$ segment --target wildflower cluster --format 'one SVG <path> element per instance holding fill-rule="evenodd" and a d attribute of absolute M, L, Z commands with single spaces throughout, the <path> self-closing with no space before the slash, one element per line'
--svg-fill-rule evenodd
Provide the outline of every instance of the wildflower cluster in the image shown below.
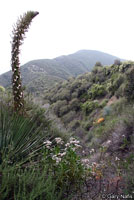
<path fill-rule="evenodd" d="M 84 167 L 88 169 L 91 168 L 91 164 L 90 166 L 91 163 L 89 159 L 87 158 L 83 159 L 81 161 Z"/>
<path fill-rule="evenodd" d="M 102 165 L 95 162 L 93 162 L 91 163 L 90 159 L 86 158 L 81 160 L 83 167 L 89 171 L 90 172 L 90 176 L 93 177 L 98 180 L 99 179 L 102 177 L 102 168 L 105 166 L 102 166 Z"/>
<path fill-rule="evenodd" d="M 55 138 L 55 140 L 57 144 L 61 144 L 62 145 L 64 143 L 62 139 L 60 137 L 56 137 L 58 138 Z"/>
<path fill-rule="evenodd" d="M 95 152 L 95 149 L 92 149 L 89 151 L 91 155 L 92 154 Z"/>
<path fill-rule="evenodd" d="M 56 137 L 52 142 L 48 140 L 44 141 L 44 147 L 43 149 L 44 155 L 43 159 L 44 165 L 48 165 L 49 167 L 49 171 L 52 172 L 53 172 L 54 179 L 57 179 L 57 185 L 60 187 L 64 185 L 67 185 L 67 188 L 70 184 L 74 184 L 75 189 L 78 186 L 85 176 L 85 174 L 84 176 L 85 170 L 82 164 L 80 157 L 77 153 L 77 151 L 80 147 L 81 148 L 80 142 L 76 139 L 71 137 L 68 142 L 64 142 L 60 137 Z"/>
<path fill-rule="evenodd" d="M 60 162 L 64 161 L 63 162 L 65 161 L 67 157 L 70 152 L 74 152 L 76 153 L 75 151 L 79 148 L 81 148 L 80 142 L 74 138 L 72 136 L 69 140 L 68 143 L 64 144 L 64 142 L 60 137 L 56 137 L 58 138 L 55 138 L 53 142 L 52 142 L 48 140 L 44 141 L 44 146 L 46 149 L 48 153 L 49 159 L 51 156 L 51 160 L 56 162 L 55 163 L 57 166 Z"/>
<path fill-rule="evenodd" d="M 65 147 L 66 150 L 70 148 L 74 151 L 78 149 L 79 148 L 81 148 L 80 142 L 74 138 L 72 136 L 67 144 L 65 144 L 66 149 Z"/>
<path fill-rule="evenodd" d="M 44 143 L 44 144 L 47 149 L 51 149 L 51 146 L 52 142 L 48 140 L 47 139 Z"/>

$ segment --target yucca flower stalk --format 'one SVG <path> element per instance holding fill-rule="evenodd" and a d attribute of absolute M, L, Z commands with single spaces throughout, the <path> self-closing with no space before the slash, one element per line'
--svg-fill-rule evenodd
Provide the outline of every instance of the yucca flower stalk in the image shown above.
<path fill-rule="evenodd" d="M 20 47 L 23 43 L 23 41 L 25 37 L 25 33 L 28 32 L 28 29 L 32 20 L 35 16 L 39 14 L 38 12 L 29 11 L 19 18 L 16 24 L 13 28 L 12 34 L 13 34 L 12 38 L 12 42 L 11 61 L 12 71 L 13 73 L 12 78 L 12 82 L 14 101 L 14 111 L 16 112 L 23 113 L 24 111 L 24 99 L 22 85 L 21 81 L 20 68 L 19 53 L 20 55 Z"/>

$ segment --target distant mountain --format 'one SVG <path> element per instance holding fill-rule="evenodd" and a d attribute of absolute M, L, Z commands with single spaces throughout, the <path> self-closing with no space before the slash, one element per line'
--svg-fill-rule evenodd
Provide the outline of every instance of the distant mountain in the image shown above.
<path fill-rule="evenodd" d="M 22 66 L 21 67 L 22 81 L 23 83 L 29 91 L 33 92 L 42 91 L 53 86 L 54 84 L 67 79 L 72 76 L 75 77 L 80 74 L 91 71 L 96 62 L 101 62 L 103 66 L 104 65 L 108 65 L 113 64 L 115 59 L 120 59 L 115 56 L 113 56 L 109 54 L 98 51 L 92 50 L 81 50 L 77 52 L 76 53 L 65 56 L 61 56 L 53 59 L 44 59 L 34 60 L 27 63 Z M 0 75 L 0 85 L 7 87 L 11 85 L 11 80 L 12 72 L 10 71 Z"/>

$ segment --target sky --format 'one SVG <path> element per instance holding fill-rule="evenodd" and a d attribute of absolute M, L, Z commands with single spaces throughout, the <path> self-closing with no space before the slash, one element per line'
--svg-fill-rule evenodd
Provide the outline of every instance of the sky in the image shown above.
<path fill-rule="evenodd" d="M 54 58 L 63 55 L 70 54 L 82 49 L 97 50 L 108 53 L 123 59 L 134 60 L 134 0 L 0 0 L 0 5 L 0 74 L 5 72 L 11 70 L 11 40 L 13 25 L 16 23 L 19 16 L 30 10 L 39 12 L 39 15 L 34 18 L 28 31 L 24 43 L 21 47 L 20 61 L 22 65 L 29 61 L 37 59 Z"/>

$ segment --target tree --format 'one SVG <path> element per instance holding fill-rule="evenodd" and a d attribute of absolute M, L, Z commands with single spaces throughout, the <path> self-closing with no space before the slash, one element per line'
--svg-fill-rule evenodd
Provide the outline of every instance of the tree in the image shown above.
<path fill-rule="evenodd" d="M 133 67 L 129 69 L 126 74 L 127 79 L 126 86 L 124 89 L 124 95 L 126 96 L 127 100 L 131 100 L 134 99 L 134 71 Z"/>
<path fill-rule="evenodd" d="M 16 24 L 13 28 L 12 35 L 13 33 L 12 40 L 12 44 L 11 42 L 12 47 L 11 56 L 11 63 L 13 75 L 12 76 L 12 84 L 14 100 L 14 108 L 15 112 L 23 113 L 24 111 L 24 102 L 23 91 L 21 82 L 20 67 L 19 57 L 20 49 L 20 44 L 21 46 L 25 37 L 25 34 L 28 30 L 29 26 L 32 21 L 32 20 L 35 16 L 39 14 L 38 12 L 29 11 L 22 16 L 20 16 L 20 20 L 19 18 Z"/>
<path fill-rule="evenodd" d="M 101 62 L 97 61 L 99 62 L 96 62 L 95 66 L 100 66 L 101 67 L 102 66 Z"/>
<path fill-rule="evenodd" d="M 5 92 L 5 88 L 4 87 L 0 85 L 0 92 Z"/>
<path fill-rule="evenodd" d="M 114 65 L 121 65 L 121 61 L 119 59 L 115 59 L 117 60 L 114 60 Z"/>

